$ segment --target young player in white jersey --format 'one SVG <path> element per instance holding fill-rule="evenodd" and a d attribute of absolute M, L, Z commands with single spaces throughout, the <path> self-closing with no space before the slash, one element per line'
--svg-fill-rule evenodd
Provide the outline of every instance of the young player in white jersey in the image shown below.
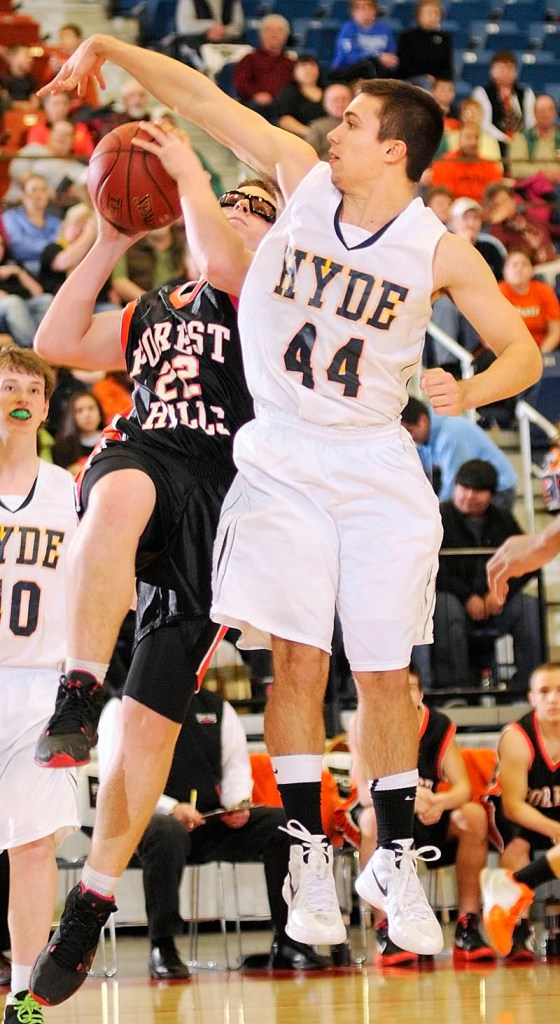
<path fill-rule="evenodd" d="M 323 703 L 334 614 L 337 607 L 359 695 L 358 742 L 369 771 L 379 831 L 377 849 L 361 877 L 360 894 L 387 913 L 390 939 L 408 950 L 432 954 L 442 948 L 443 937 L 417 878 L 412 836 L 418 733 L 406 686 L 411 647 L 430 638 L 432 591 L 440 533 L 438 510 L 399 420 L 407 383 L 418 366 L 433 293 L 445 288 L 498 358 L 485 373 L 459 383 L 441 368 L 426 372 L 422 382 L 435 411 L 453 415 L 520 391 L 540 376 L 541 361 L 522 322 L 501 298 L 492 274 L 472 246 L 442 230 L 414 204 L 418 182 L 437 149 L 442 133 L 441 113 L 428 94 L 406 83 L 380 79 L 365 83 L 330 136 L 330 172 L 303 141 L 277 129 L 223 94 L 204 76 L 163 56 L 98 35 L 90 37 L 63 67 L 46 91 L 84 87 L 92 76 L 103 85 L 102 64 L 109 58 L 135 76 L 161 100 L 230 146 L 239 158 L 278 179 L 287 205 L 272 234 L 273 255 L 260 247 L 248 273 L 240 305 L 244 359 L 257 417 L 237 434 L 234 453 L 240 476 L 225 501 L 215 552 L 215 619 L 243 623 L 245 645 L 260 645 L 262 633 L 272 634 L 274 686 L 266 708 L 265 734 L 295 842 L 285 892 L 290 906 L 287 933 L 303 942 L 342 941 L 342 921 L 333 897 L 332 854 L 322 834 L 319 811 L 320 772 L 324 743 Z M 192 190 L 183 200 L 200 231 L 189 236 L 196 258 L 211 246 L 215 211 Z"/>
<path fill-rule="evenodd" d="M 76 781 L 73 771 L 43 770 L 33 763 L 36 739 L 50 715 L 65 652 L 65 561 L 69 542 L 77 527 L 72 478 L 68 472 L 39 459 L 37 452 L 37 432 L 46 415 L 54 383 L 54 372 L 34 353 L 10 345 L 0 349 L 0 695 L 2 710 L 0 721 L 0 849 L 8 849 L 10 864 L 9 923 L 12 958 L 11 992 L 4 1009 L 3 1024 L 41 1024 L 42 1010 L 27 991 L 31 966 L 49 935 L 56 900 L 56 849 L 64 835 L 78 827 Z"/>

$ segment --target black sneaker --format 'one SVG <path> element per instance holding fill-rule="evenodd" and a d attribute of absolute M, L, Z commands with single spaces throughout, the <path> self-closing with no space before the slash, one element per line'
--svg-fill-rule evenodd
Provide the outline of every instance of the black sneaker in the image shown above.
<path fill-rule="evenodd" d="M 94 958 L 102 927 L 117 908 L 115 902 L 84 888 L 80 882 L 68 895 L 59 926 L 45 948 L 38 957 L 33 967 L 29 986 L 32 996 L 42 1005 L 56 1005 L 65 1001 L 79 989 L 86 979 Z"/>
<path fill-rule="evenodd" d="M 414 966 L 418 964 L 419 958 L 417 953 L 404 950 L 391 941 L 388 934 L 388 927 L 387 920 L 385 919 L 376 925 L 376 950 L 374 959 L 374 963 L 378 966 Z"/>
<path fill-rule="evenodd" d="M 533 928 L 528 920 L 522 919 L 516 924 L 513 933 L 511 952 L 506 957 L 507 962 L 512 963 L 524 963 L 535 962 L 537 958 Z"/>
<path fill-rule="evenodd" d="M 485 942 L 480 932 L 478 914 L 470 913 L 458 918 L 456 927 L 453 954 L 454 961 L 460 963 L 468 963 L 480 961 L 496 961 L 496 955 L 492 948 Z"/>
<path fill-rule="evenodd" d="M 10 994 L 7 999 L 3 1013 L 2 1024 L 43 1024 L 43 1015 L 41 1006 L 38 1003 L 31 995 L 29 991 L 25 990 L 15 994 Z"/>
<path fill-rule="evenodd" d="M 320 970 L 330 966 L 332 962 L 330 958 L 317 953 L 313 946 L 295 941 L 285 936 L 280 941 L 278 937 L 274 939 L 270 955 L 270 968 L 274 970 Z"/>
<path fill-rule="evenodd" d="M 75 767 L 90 763 L 90 750 L 97 742 L 97 727 L 103 704 L 102 689 L 94 676 L 87 672 L 70 671 L 67 676 L 61 675 L 54 711 L 45 729 L 40 736 L 35 749 L 35 763 L 44 767 Z"/>

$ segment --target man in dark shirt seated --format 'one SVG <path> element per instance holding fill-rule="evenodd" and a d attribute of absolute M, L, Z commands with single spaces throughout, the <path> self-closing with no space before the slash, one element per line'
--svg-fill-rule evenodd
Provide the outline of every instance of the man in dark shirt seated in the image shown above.
<path fill-rule="evenodd" d="M 235 66 L 234 79 L 235 90 L 238 97 L 244 104 L 257 111 L 274 124 L 277 119 L 278 113 L 275 101 L 279 93 L 293 78 L 294 62 L 287 53 L 285 48 L 290 32 L 290 25 L 282 15 L 270 14 L 262 19 L 260 27 L 260 47 L 243 57 Z"/>

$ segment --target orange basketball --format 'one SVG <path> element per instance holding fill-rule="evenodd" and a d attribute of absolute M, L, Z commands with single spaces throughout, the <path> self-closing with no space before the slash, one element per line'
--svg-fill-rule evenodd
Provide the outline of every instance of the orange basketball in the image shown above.
<path fill-rule="evenodd" d="M 133 145 L 131 140 L 136 137 L 150 138 L 140 127 L 138 122 L 131 122 L 117 127 L 102 138 L 89 159 L 87 182 L 92 202 L 104 218 L 126 235 L 167 226 L 181 216 L 181 207 L 176 183 L 165 170 L 158 157 Z"/>

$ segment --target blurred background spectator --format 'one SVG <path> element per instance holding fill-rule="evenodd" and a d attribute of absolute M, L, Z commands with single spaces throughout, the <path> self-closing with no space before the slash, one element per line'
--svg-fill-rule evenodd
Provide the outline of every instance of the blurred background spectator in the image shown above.
<path fill-rule="evenodd" d="M 54 463 L 67 469 L 75 475 L 79 469 L 90 455 L 101 434 L 104 423 L 104 413 L 98 400 L 90 391 L 82 391 L 73 395 L 69 400 L 56 436 L 52 454 Z"/>
<path fill-rule="evenodd" d="M 31 174 L 21 186 L 21 204 L 4 211 L 2 215 L 3 230 L 12 254 L 17 261 L 21 263 L 34 275 L 39 275 L 41 255 L 45 246 L 57 238 L 60 227 L 60 218 L 46 212 L 52 196 L 47 181 L 39 174 Z"/>
<path fill-rule="evenodd" d="M 388 23 L 377 19 L 377 3 L 373 0 L 349 0 L 349 9 L 350 19 L 342 24 L 336 40 L 331 75 L 331 81 L 355 81 L 361 78 L 390 77 L 397 72 L 398 63 L 396 42 L 392 29 Z"/>
<path fill-rule="evenodd" d="M 276 99 L 281 91 L 293 78 L 294 62 L 285 48 L 291 31 L 289 23 L 282 15 L 270 14 L 262 18 L 259 29 L 260 44 L 253 52 L 246 55 L 236 64 L 234 72 L 234 85 L 237 96 L 246 105 L 259 112 L 268 120 L 275 123 L 277 119 Z"/>
<path fill-rule="evenodd" d="M 416 25 L 412 28 L 399 33 L 397 45 L 398 71 L 399 78 L 427 88 L 437 79 L 452 80 L 454 76 L 453 59 L 453 44 L 451 35 L 441 29 L 441 20 L 443 16 L 443 9 L 438 0 L 418 0 L 415 11 Z"/>
<path fill-rule="evenodd" d="M 303 137 L 316 151 L 320 159 L 327 160 L 330 145 L 327 135 L 341 122 L 345 110 L 352 98 L 352 91 L 345 83 L 333 83 L 326 86 L 323 93 L 322 102 L 323 114 L 310 123 Z"/>
<path fill-rule="evenodd" d="M 312 55 L 302 54 L 295 61 L 293 69 L 293 81 L 289 83 L 282 89 L 277 98 L 278 126 L 301 137 L 305 137 L 309 125 L 323 114 L 323 90 L 321 82 L 321 70 L 317 61 Z"/>

